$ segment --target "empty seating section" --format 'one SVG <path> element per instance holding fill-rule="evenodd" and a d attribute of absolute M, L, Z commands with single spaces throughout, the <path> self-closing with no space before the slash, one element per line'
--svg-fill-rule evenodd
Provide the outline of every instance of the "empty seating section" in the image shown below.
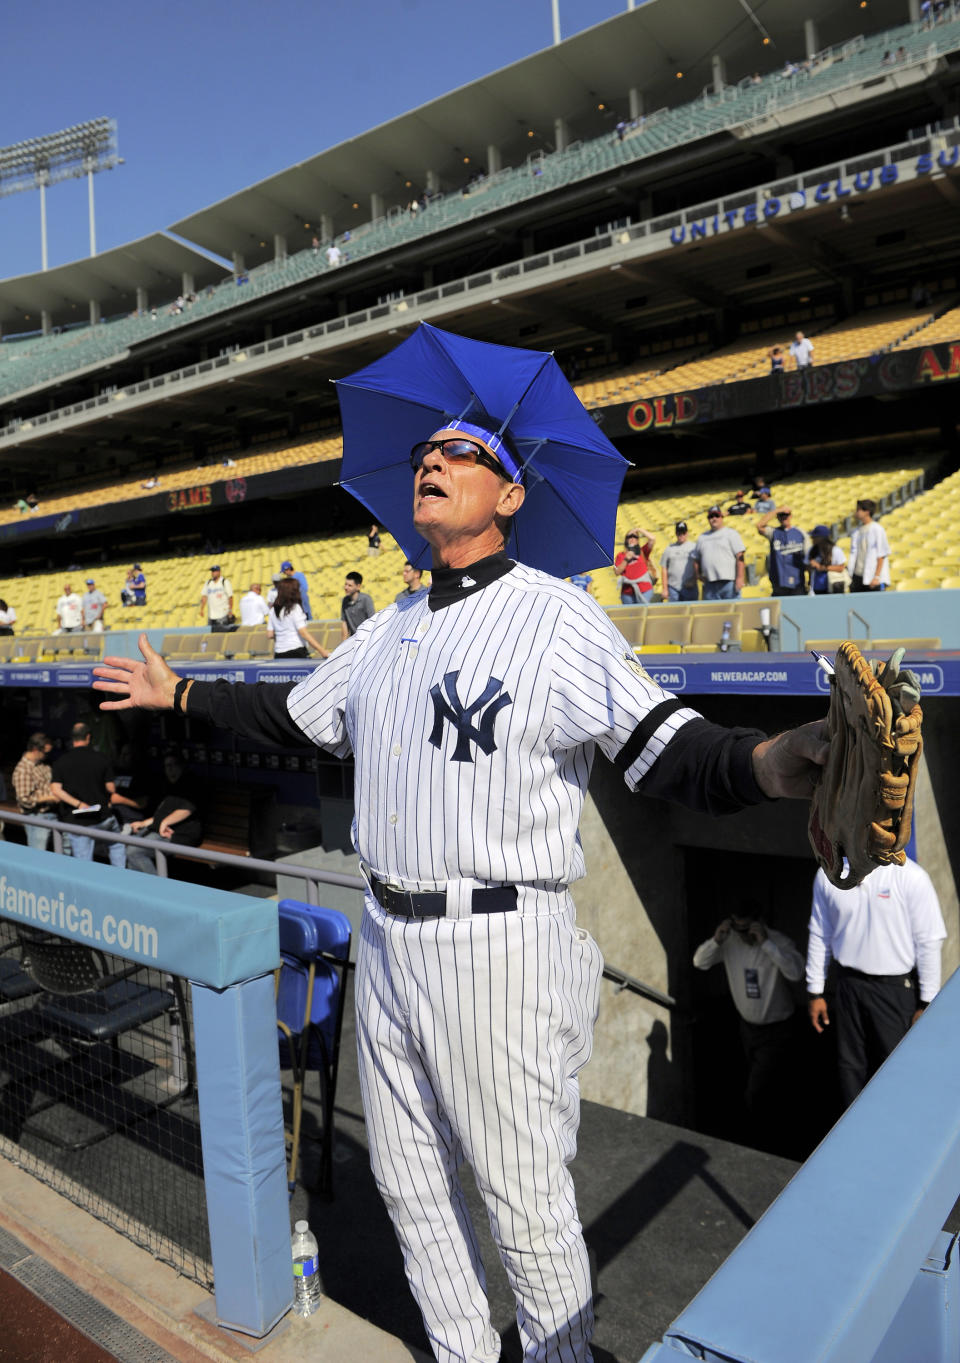
<path fill-rule="evenodd" d="M 913 347 L 960 338 L 960 308 L 952 308 L 937 318 L 935 304 L 919 307 L 905 300 L 880 307 L 872 307 L 851 318 L 835 322 L 829 308 L 822 306 L 780 318 L 776 323 L 763 323 L 723 346 L 709 351 L 705 337 L 698 347 L 679 345 L 677 349 L 574 385 L 584 405 L 591 408 L 758 377 L 770 373 L 769 351 L 776 344 L 783 350 L 786 371 L 796 367 L 787 347 L 800 329 L 814 342 L 814 364 L 826 364 L 871 355 L 887 349 Z"/>
<path fill-rule="evenodd" d="M 892 70 L 881 65 L 884 52 L 905 49 L 905 61 L 898 69 L 960 48 L 960 19 L 952 15 L 928 30 L 915 23 L 849 42 L 821 55 L 811 69 L 786 76 L 782 70 L 744 81 L 675 108 L 663 108 L 635 121 L 621 142 L 612 133 L 547 154 L 538 154 L 519 167 L 504 169 L 467 188 L 435 197 L 415 215 L 396 205 L 381 219 L 357 227 L 337 238 L 344 262 L 397 248 L 399 244 L 662 151 L 720 131 L 762 120 L 778 109 L 817 99 L 828 92 Z M 172 308 L 172 299 L 153 299 L 157 306 L 144 312 L 88 326 L 76 326 L 55 335 L 7 338 L 0 346 L 0 395 L 14 394 L 129 352 L 131 348 L 162 333 L 318 275 L 329 269 L 325 253 L 308 246 L 290 256 L 265 263 L 241 275 L 228 274 L 181 310 Z"/>
<path fill-rule="evenodd" d="M 927 590 L 940 587 L 956 589 L 960 584 L 960 542 L 956 529 L 960 521 L 960 471 L 944 479 L 922 497 L 894 509 L 882 519 L 890 542 L 893 585 L 898 590 Z"/>
<path fill-rule="evenodd" d="M 158 484 L 153 487 L 143 487 L 150 478 L 142 470 L 134 477 L 51 497 L 40 504 L 38 515 L 59 514 L 69 510 L 131 500 L 189 488 L 202 484 L 255 475 L 290 467 L 341 458 L 342 440 L 338 432 L 332 436 L 265 451 L 230 454 L 231 464 L 225 467 L 220 461 L 204 466 L 195 464 L 179 469 L 161 470 Z M 31 513 L 22 513 L 13 507 L 0 508 L 0 524 L 26 518 Z"/>

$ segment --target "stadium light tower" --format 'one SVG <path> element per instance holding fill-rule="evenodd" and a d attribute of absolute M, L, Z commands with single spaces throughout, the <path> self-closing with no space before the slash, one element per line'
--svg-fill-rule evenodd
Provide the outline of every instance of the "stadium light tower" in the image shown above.
<path fill-rule="evenodd" d="M 48 269 L 46 205 L 46 188 L 65 179 L 87 176 L 90 243 L 90 256 L 96 255 L 93 174 L 123 163 L 117 152 L 117 127 L 114 119 L 100 118 L 78 124 L 59 132 L 0 148 L 0 197 L 32 189 L 39 189 L 41 200 L 41 240 L 42 270 Z"/>

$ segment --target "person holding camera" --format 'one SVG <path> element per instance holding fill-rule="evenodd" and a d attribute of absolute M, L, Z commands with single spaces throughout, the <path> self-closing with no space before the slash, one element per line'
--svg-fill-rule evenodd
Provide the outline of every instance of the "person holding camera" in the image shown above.
<path fill-rule="evenodd" d="M 790 984 L 803 978 L 805 961 L 790 937 L 767 926 L 754 905 L 746 904 L 719 923 L 713 935 L 699 946 L 692 957 L 696 969 L 707 970 L 722 961 L 731 995 L 740 1018 L 740 1036 L 747 1063 L 747 1076 L 744 1101 L 757 1137 L 766 1148 L 779 1148 L 787 1134 L 784 1100 L 795 1079 L 795 1055 L 799 1033 L 796 1006 Z"/>

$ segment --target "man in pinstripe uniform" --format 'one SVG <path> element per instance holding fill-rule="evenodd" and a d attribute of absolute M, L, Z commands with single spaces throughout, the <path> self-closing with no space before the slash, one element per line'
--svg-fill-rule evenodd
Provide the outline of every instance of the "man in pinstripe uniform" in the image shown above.
<path fill-rule="evenodd" d="M 575 1151 L 579 1112 L 578 1072 L 590 1057 L 602 962 L 598 947 L 576 923 L 569 885 L 585 873 L 577 827 L 596 746 L 622 770 L 627 787 L 717 814 L 780 795 L 808 796 L 827 749 L 820 723 L 767 740 L 759 731 L 719 729 L 655 685 L 595 601 L 567 583 L 509 560 L 503 551 L 511 517 L 523 511 L 522 470 L 507 443 L 484 427 L 453 421 L 412 451 L 415 525 L 433 548 L 432 588 L 375 614 L 306 680 L 291 687 L 179 680 L 143 639 L 144 663 L 108 658 L 95 686 L 124 696 L 103 706 L 175 709 L 265 741 L 314 743 L 356 763 L 355 842 L 368 883 L 356 978 L 358 1051 L 373 1170 L 401 1243 L 406 1271 L 438 1360 L 497 1363 L 500 1345 L 489 1318 L 482 1264 L 457 1173 L 464 1157 L 473 1167 L 516 1299 L 526 1360 L 588 1361 L 593 1320 L 588 1262 L 567 1165 Z"/>

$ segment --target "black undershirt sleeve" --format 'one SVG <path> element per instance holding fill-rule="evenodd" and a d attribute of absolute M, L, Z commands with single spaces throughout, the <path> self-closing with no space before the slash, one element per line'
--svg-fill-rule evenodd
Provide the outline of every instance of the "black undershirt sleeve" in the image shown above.
<path fill-rule="evenodd" d="M 695 811 L 715 816 L 732 813 L 744 807 L 762 803 L 768 799 L 755 780 L 752 765 L 752 753 L 755 747 L 767 737 L 762 731 L 744 728 L 727 728 L 699 718 L 687 722 L 675 733 L 637 787 L 638 793 L 680 804 Z"/>
<path fill-rule="evenodd" d="M 296 683 L 283 684 L 263 683 L 231 683 L 221 679 L 213 682 L 194 682 L 186 697 L 185 711 L 189 718 L 204 720 L 219 728 L 230 730 L 245 738 L 287 747 L 313 747 L 311 741 L 293 721 L 288 711 L 287 700 Z"/>

